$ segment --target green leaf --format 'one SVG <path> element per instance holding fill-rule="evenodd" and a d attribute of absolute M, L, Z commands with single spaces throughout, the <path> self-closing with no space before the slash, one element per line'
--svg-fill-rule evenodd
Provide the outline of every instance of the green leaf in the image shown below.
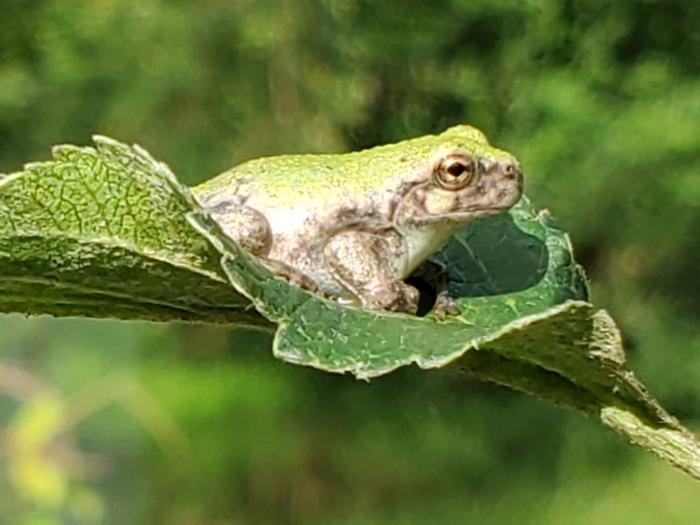
<path fill-rule="evenodd" d="M 0 311 L 63 316 L 73 315 L 166 321 L 183 320 L 264 325 L 265 320 L 245 310 L 249 303 L 229 287 L 218 263 L 219 254 L 184 219 L 193 204 L 189 191 L 177 182 L 167 166 L 152 159 L 149 154 L 137 146 L 129 147 L 104 137 L 95 137 L 95 147 L 58 146 L 53 149 L 53 161 L 29 164 L 20 172 L 0 177 Z"/>
<path fill-rule="evenodd" d="M 608 314 L 588 303 L 585 276 L 572 257 L 570 242 L 546 211 L 538 211 L 525 199 L 508 214 L 482 219 L 463 229 L 434 259 L 447 267 L 450 292 L 456 297 L 461 313 L 442 321 L 430 316 L 420 317 L 341 306 L 278 279 L 240 248 L 201 210 L 189 190 L 179 184 L 166 166 L 153 160 L 145 151 L 96 136 L 96 148 L 59 147 L 54 150 L 54 161 L 29 165 L 21 172 L 0 178 L 0 311 L 164 320 L 191 320 L 269 326 L 276 323 L 273 354 L 286 361 L 369 379 L 413 363 L 425 369 L 460 368 L 470 376 L 536 395 L 595 418 L 622 435 L 700 480 L 700 446 L 695 437 L 661 408 L 627 367 L 619 330 Z"/>
<path fill-rule="evenodd" d="M 286 361 L 332 372 L 349 372 L 361 379 L 373 378 L 414 362 L 423 369 L 458 367 L 474 378 L 489 381 L 541 397 L 595 418 L 618 433 L 700 480 L 700 442 L 675 419 L 667 413 L 650 395 L 627 367 L 621 336 L 611 316 L 587 302 L 585 275 L 573 259 L 569 239 L 557 226 L 546 211 L 537 211 L 525 198 L 508 216 L 485 219 L 464 229 L 436 258 L 449 264 L 451 289 L 457 296 L 462 314 L 444 323 L 434 318 L 363 310 L 324 300 L 276 278 L 222 233 L 217 225 L 201 211 L 190 214 L 190 221 L 223 253 L 222 265 L 236 290 L 248 297 L 261 313 L 279 325 L 273 343 L 273 354 Z"/>

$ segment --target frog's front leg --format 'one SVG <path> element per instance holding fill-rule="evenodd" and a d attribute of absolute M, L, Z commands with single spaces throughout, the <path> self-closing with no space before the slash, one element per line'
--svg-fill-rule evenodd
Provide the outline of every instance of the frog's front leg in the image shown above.
<path fill-rule="evenodd" d="M 418 290 L 400 280 L 400 267 L 404 260 L 405 247 L 400 236 L 393 230 L 388 229 L 377 232 L 353 231 L 345 231 L 335 234 L 327 243 L 324 249 L 325 260 L 328 268 L 336 280 L 356 296 L 364 308 L 416 313 L 418 304 Z"/>

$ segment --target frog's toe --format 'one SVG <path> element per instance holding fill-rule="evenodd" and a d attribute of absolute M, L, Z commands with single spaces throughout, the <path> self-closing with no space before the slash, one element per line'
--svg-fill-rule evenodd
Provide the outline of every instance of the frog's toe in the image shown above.
<path fill-rule="evenodd" d="M 417 288 L 402 282 L 396 283 L 398 289 L 395 298 L 391 304 L 387 305 L 386 309 L 392 311 L 413 314 L 417 313 L 419 301 L 419 292 Z"/>
<path fill-rule="evenodd" d="M 433 307 L 432 312 L 437 319 L 443 321 L 450 315 L 454 316 L 460 313 L 459 307 L 454 299 L 450 297 L 447 291 L 442 291 L 437 296 Z"/>

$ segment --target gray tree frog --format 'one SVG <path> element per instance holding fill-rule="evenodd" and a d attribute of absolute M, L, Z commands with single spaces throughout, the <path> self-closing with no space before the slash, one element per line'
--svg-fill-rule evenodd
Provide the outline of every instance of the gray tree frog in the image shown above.
<path fill-rule="evenodd" d="M 247 161 L 194 188 L 196 198 L 223 230 L 242 247 L 259 258 L 272 272 L 308 289 L 344 303 L 372 309 L 416 313 L 419 292 L 404 281 L 418 266 L 443 246 L 456 231 L 474 218 L 506 211 L 521 197 L 523 178 L 518 161 L 509 153 L 492 147 L 482 132 L 468 125 L 458 125 L 443 132 L 352 153 L 283 155 Z"/>

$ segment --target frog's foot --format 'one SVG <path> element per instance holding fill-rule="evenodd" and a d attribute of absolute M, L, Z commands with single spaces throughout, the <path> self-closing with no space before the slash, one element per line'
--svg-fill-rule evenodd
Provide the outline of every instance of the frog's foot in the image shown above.
<path fill-rule="evenodd" d="M 432 313 L 439 320 L 444 320 L 451 315 L 458 315 L 460 312 L 456 302 L 449 294 L 449 272 L 446 265 L 436 260 L 429 259 L 421 264 L 413 273 L 409 279 L 410 284 L 416 284 L 422 295 L 419 310 L 422 314 Z"/>
<path fill-rule="evenodd" d="M 432 312 L 438 320 L 443 321 L 450 315 L 458 315 L 460 312 L 459 308 L 455 300 L 451 297 L 449 295 L 447 291 L 441 291 L 437 296 L 433 307 Z"/>
<path fill-rule="evenodd" d="M 371 310 L 382 310 L 396 312 L 407 313 L 415 315 L 418 309 L 419 291 L 414 287 L 401 282 L 394 283 L 393 291 L 388 293 L 372 294 L 365 294 L 361 296 L 355 296 L 352 298 L 335 298 L 336 301 L 346 306 L 351 306 L 360 307 Z M 357 293 L 356 289 L 353 293 Z"/>
<path fill-rule="evenodd" d="M 388 303 L 386 302 L 375 305 L 370 303 L 366 307 L 373 309 L 382 309 L 397 312 L 415 314 L 417 313 L 419 298 L 419 292 L 415 287 L 399 281 L 393 284 L 395 291 L 393 300 Z"/>

